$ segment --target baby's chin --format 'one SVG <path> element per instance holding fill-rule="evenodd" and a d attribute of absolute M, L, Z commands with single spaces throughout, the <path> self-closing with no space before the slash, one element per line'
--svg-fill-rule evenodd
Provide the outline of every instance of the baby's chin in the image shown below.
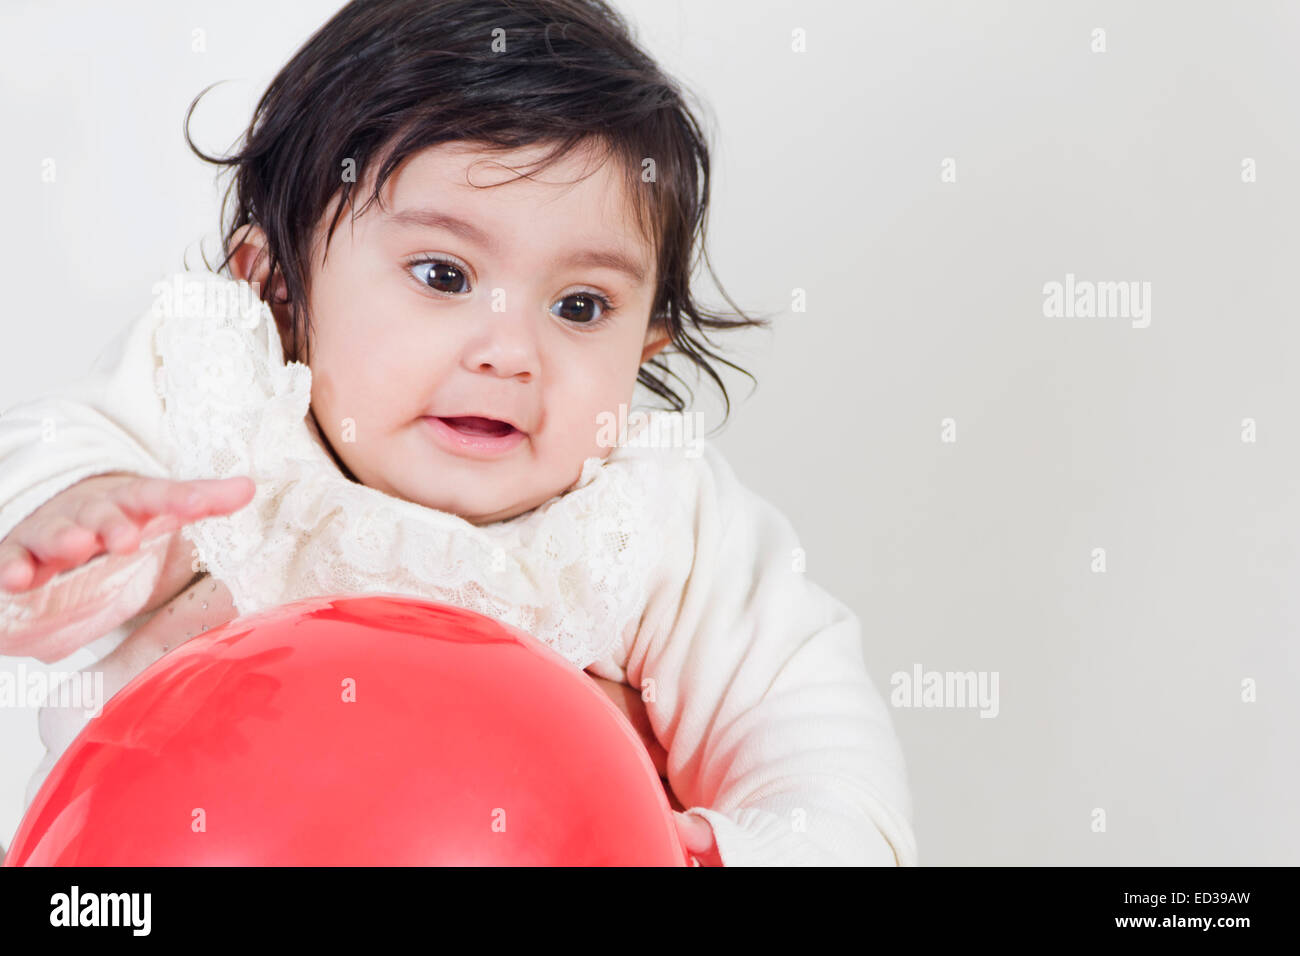
<path fill-rule="evenodd" d="M 493 494 L 491 489 L 480 487 L 472 490 L 442 489 L 435 490 L 415 489 L 394 489 L 394 493 L 407 500 L 424 506 L 455 515 L 476 526 L 486 525 L 508 520 L 525 514 L 567 490 L 567 485 L 552 490 L 540 489 L 517 489 L 514 494 Z"/>
<path fill-rule="evenodd" d="M 522 516 L 568 491 L 580 478 L 587 460 L 576 453 L 566 456 L 565 468 L 557 469 L 524 457 L 514 461 L 474 462 L 463 460 L 435 461 L 418 468 L 412 466 L 413 456 L 399 455 L 392 461 L 358 461 L 348 463 L 353 479 L 397 498 L 457 516 L 476 526 L 493 524 Z M 599 449 L 598 453 L 604 458 L 612 449 Z"/>

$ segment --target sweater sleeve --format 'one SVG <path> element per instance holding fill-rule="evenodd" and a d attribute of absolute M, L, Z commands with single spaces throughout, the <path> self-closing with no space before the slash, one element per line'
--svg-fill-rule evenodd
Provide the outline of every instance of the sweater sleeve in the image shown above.
<path fill-rule="evenodd" d="M 858 620 L 847 608 L 805 577 L 797 557 L 798 542 L 791 524 L 777 509 L 739 484 L 726 460 L 706 442 L 700 457 L 676 470 L 671 501 L 663 510 L 681 520 L 667 542 L 668 553 L 622 667 L 612 658 L 589 668 L 595 673 L 640 687 L 653 730 L 667 751 L 668 782 L 686 809 L 711 824 L 723 865 L 917 865 L 903 757 L 884 701 L 867 674 Z"/>
<path fill-rule="evenodd" d="M 161 430 L 163 407 L 155 386 L 156 359 L 152 336 L 159 318 L 152 309 L 122 330 L 99 357 L 90 374 L 75 383 L 10 408 L 0 415 L 0 541 L 43 503 L 87 477 L 116 472 L 169 477 L 169 457 Z M 145 543 L 131 555 L 102 554 L 83 565 L 57 575 L 38 588 L 14 594 L 0 591 L 0 655 L 31 656 L 50 664 L 125 622 L 142 609 L 161 573 L 167 539 L 164 535 Z"/>

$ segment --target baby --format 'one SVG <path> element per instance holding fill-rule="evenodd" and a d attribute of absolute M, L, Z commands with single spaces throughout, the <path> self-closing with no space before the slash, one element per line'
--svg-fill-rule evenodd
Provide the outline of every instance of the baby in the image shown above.
<path fill-rule="evenodd" d="M 708 203 L 708 151 L 678 89 L 633 41 L 620 17 L 596 0 L 391 0 L 348 4 L 285 65 L 263 97 L 239 154 L 214 161 L 236 168 L 237 211 L 225 234 L 224 275 L 181 273 L 156 286 L 154 306 L 122 334 L 91 377 L 62 394 L 11 408 L 0 420 L 0 651 L 52 662 L 88 647 L 111 695 L 166 651 L 215 624 L 299 598 L 349 592 L 405 593 L 468 607 L 527 630 L 595 678 L 639 726 L 670 788 L 680 835 L 697 863 L 707 865 L 916 864 L 903 759 L 885 707 L 866 672 L 857 618 L 800 572 L 795 533 L 781 513 L 741 485 L 714 446 L 691 435 L 661 351 L 685 357 L 721 387 L 706 332 L 763 323 L 700 310 L 689 282 Z M 28 801 L 86 718 L 47 706 L 39 719 L 48 754 L 28 790 Z M 674 411 L 628 415 L 637 382 L 670 404 Z"/>

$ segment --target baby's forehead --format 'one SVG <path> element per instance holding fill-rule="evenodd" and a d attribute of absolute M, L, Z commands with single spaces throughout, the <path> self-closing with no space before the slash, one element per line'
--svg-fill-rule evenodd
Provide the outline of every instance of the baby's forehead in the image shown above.
<path fill-rule="evenodd" d="M 580 229 L 584 235 L 617 241 L 647 264 L 654 258 L 654 246 L 642 227 L 644 207 L 638 209 L 635 173 L 614 155 L 607 155 L 595 145 L 581 145 L 562 155 L 551 156 L 552 146 L 538 144 L 505 151 L 465 141 L 452 141 L 422 148 L 401 159 L 379 193 L 380 202 L 371 204 L 364 213 L 380 228 L 434 224 L 462 232 L 490 247 L 494 223 L 498 232 L 525 228 L 543 232 L 549 228 Z M 359 193 L 368 198 L 383 161 L 372 162 Z"/>
<path fill-rule="evenodd" d="M 505 151 L 465 141 L 453 141 L 422 148 L 405 157 L 384 186 L 384 199 L 424 199 L 422 192 L 432 188 L 458 196 L 482 196 L 507 203 L 552 202 L 572 191 L 585 191 L 611 209 L 621 213 L 631 200 L 628 168 L 613 155 L 605 156 L 595 144 L 580 144 L 559 155 L 551 155 L 555 147 L 545 144 L 534 144 Z"/>

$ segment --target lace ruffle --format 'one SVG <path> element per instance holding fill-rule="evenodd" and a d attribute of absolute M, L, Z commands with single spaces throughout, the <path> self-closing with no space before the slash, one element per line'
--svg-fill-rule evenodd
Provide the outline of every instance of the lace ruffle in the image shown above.
<path fill-rule="evenodd" d="M 662 554 L 653 521 L 654 474 L 641 459 L 616 447 L 607 459 L 588 458 L 577 481 L 563 494 L 520 517 L 484 527 L 350 481 L 338 469 L 307 424 L 312 372 L 300 362 L 286 363 L 270 308 L 262 303 L 257 323 L 217 307 L 196 311 L 170 307 L 157 327 L 158 386 L 165 403 L 164 432 L 174 447 L 177 480 L 250 474 L 258 485 L 253 501 L 238 512 L 189 524 L 183 531 L 209 572 L 228 586 L 241 616 L 302 598 L 348 593 L 401 593 L 452 604 L 488 615 L 534 635 L 581 669 L 604 655 L 644 611 L 650 574 Z M 183 279 L 223 285 L 203 301 L 219 303 L 250 292 L 249 287 L 215 275 L 185 274 Z"/>

